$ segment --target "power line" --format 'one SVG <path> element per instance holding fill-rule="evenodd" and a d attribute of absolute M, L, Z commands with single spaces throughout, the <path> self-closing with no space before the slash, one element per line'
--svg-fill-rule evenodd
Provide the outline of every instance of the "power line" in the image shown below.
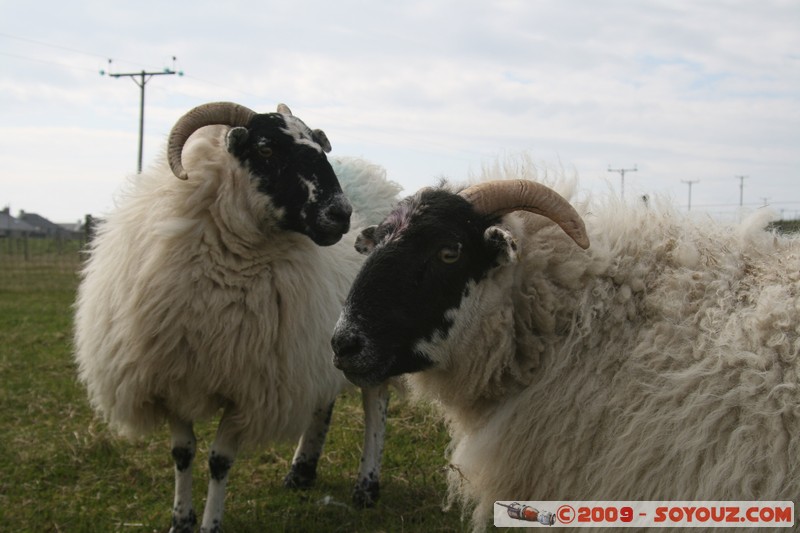
<path fill-rule="evenodd" d="M 0 37 L 3 37 L 46 47 L 62 50 L 95 58 L 100 58 L 105 62 L 109 58 L 107 56 L 62 45 L 50 43 L 0 32 Z M 0 52 L 0 55 L 11 57 L 24 60 L 50 64 L 59 66 L 65 68 L 96 72 L 96 68 L 79 67 L 56 61 L 44 59 L 40 59 L 23 55 L 4 52 Z M 212 86 L 230 91 L 256 99 L 260 99 L 265 98 L 263 94 L 259 95 L 244 91 L 237 87 L 236 88 L 224 85 L 194 76 L 186 75 L 186 78 L 201 82 Z M 143 66 L 141 63 L 125 59 L 121 62 L 136 66 Z"/>
<path fill-rule="evenodd" d="M 620 197 L 623 198 L 624 196 L 624 177 L 626 172 L 635 172 L 638 170 L 636 165 L 632 168 L 628 169 L 622 168 L 616 169 L 612 169 L 609 164 L 608 172 L 616 172 L 620 173 L 621 181 Z"/>
<path fill-rule="evenodd" d="M 144 106 L 145 90 L 146 84 L 151 80 L 153 76 L 164 75 L 176 75 L 183 76 L 183 72 L 174 69 L 176 59 L 173 55 L 173 69 L 165 68 L 161 71 L 156 71 L 148 72 L 143 69 L 139 72 L 127 73 L 110 73 L 112 60 L 108 59 L 109 67 L 108 75 L 113 78 L 130 77 L 140 88 L 140 107 L 138 157 L 137 172 L 141 173 L 142 169 L 143 149 Z M 101 69 L 100 74 L 103 75 L 107 73 Z"/>
<path fill-rule="evenodd" d="M 735 178 L 740 180 L 740 197 L 739 206 L 742 207 L 743 205 L 743 189 L 744 179 L 748 179 L 748 176 L 740 175 L 735 177 Z"/>
<path fill-rule="evenodd" d="M 106 57 L 97 54 L 60 45 L 52 44 L 28 38 L 11 35 L 6 33 L 0 32 L 0 36 L 12 39 L 26 42 L 57 49 L 63 50 L 99 58 L 106 59 Z"/>
<path fill-rule="evenodd" d="M 687 210 L 690 211 L 691 209 L 691 198 L 692 188 L 693 184 L 699 183 L 699 180 L 681 180 L 682 182 L 687 184 L 688 186 L 688 205 Z"/>
<path fill-rule="evenodd" d="M 54 65 L 64 68 L 77 70 L 86 71 L 96 72 L 96 70 L 90 68 L 77 66 L 50 60 L 34 58 L 21 55 L 17 54 L 13 54 L 4 52 L 0 52 L 0 55 L 17 59 L 47 64 Z"/>
<path fill-rule="evenodd" d="M 98 59 L 106 60 L 109 56 L 78 49 L 59 44 L 50 43 L 29 38 L 17 36 L 2 32 L 0 32 L 0 37 L 11 39 L 32 44 L 82 55 Z M 34 61 L 54 62 L 45 60 L 41 60 L 18 55 L 19 58 Z M 141 66 L 141 64 L 135 61 L 123 60 L 124 63 L 126 63 L 137 66 Z M 63 64 L 59 65 L 68 68 L 82 68 L 80 67 L 74 67 Z M 4 54 L 8 55 L 12 54 Z"/>
<path fill-rule="evenodd" d="M 763 203 L 751 202 L 743 205 L 731 203 L 721 204 L 698 204 L 694 207 L 703 208 L 712 208 L 755 207 L 763 207 Z M 770 202 L 770 205 L 800 205 L 800 200 L 796 201 L 780 201 Z M 765 197 L 761 197 L 762 199 Z"/>

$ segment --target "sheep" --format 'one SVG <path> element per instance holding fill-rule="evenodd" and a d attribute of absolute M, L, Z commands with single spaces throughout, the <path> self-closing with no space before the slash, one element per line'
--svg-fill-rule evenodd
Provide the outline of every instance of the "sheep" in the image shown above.
<path fill-rule="evenodd" d="M 531 169 L 513 161 L 484 170 L 481 182 L 461 190 L 448 185 L 424 189 L 403 201 L 380 225 L 363 230 L 355 246 L 369 256 L 353 284 L 332 338 L 336 365 L 355 383 L 364 387 L 404 373 L 412 396 L 438 405 L 450 430 L 447 505 L 459 504 L 476 531 L 484 528 L 497 501 L 656 500 L 799 500 L 800 477 L 800 239 L 763 231 L 766 214 L 757 213 L 737 227 L 678 214 L 667 202 L 632 205 L 613 199 L 576 204 L 589 225 L 588 233 L 579 212 L 549 186 L 533 182 Z M 556 181 L 568 198 L 575 192 L 575 180 Z"/>
<path fill-rule="evenodd" d="M 168 421 L 175 467 L 175 492 L 171 533 L 192 532 L 197 522 L 191 499 L 192 463 L 197 449 L 192 423 L 223 411 L 209 457 L 210 480 L 200 531 L 220 531 L 228 472 L 240 448 L 301 437 L 284 485 L 303 488 L 313 484 L 335 397 L 349 383 L 332 364 L 329 339 L 348 288 L 363 258 L 353 250 L 354 233 L 348 234 L 352 209 L 325 154 L 332 148 L 324 132 L 310 129 L 282 103 L 276 113 L 258 114 L 234 103 L 202 104 L 184 115 L 171 131 L 166 155 L 131 182 L 118 200 L 116 208 L 97 229 L 78 289 L 75 314 L 75 361 L 91 403 L 115 431 L 130 438 L 145 435 Z M 363 390 L 366 424 L 364 455 L 353 497 L 359 505 L 370 505 L 378 498 L 380 462 L 388 393 L 384 385 Z M 374 216 L 386 213 L 400 191 L 376 166 L 355 158 L 334 160 L 340 175 Z"/>

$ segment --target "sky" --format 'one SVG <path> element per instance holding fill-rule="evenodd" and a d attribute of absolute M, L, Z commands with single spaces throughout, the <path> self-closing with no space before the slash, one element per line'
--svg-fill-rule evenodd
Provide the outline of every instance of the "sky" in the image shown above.
<path fill-rule="evenodd" d="M 260 112 L 271 112 L 283 101 L 312 128 L 324 129 L 334 147 L 331 155 L 362 157 L 380 164 L 408 195 L 444 176 L 460 182 L 496 160 L 525 153 L 544 171 L 577 175 L 582 194 L 621 194 L 623 168 L 625 197 L 634 200 L 644 194 L 666 196 L 683 210 L 690 210 L 722 218 L 738 216 L 740 200 L 746 210 L 768 205 L 785 218 L 800 218 L 800 3 L 796 0 L 585 0 L 427 0 L 356 2 L 323 0 L 194 2 L 19 1 L 0 0 L 0 208 L 37 213 L 57 222 L 74 222 L 90 213 L 99 217 L 113 209 L 118 191 L 138 166 L 140 89 L 131 78 L 107 75 L 175 68 L 185 75 L 154 75 L 145 86 L 144 167 L 160 156 L 172 124 L 191 107 L 211 101 L 234 101 Z"/>

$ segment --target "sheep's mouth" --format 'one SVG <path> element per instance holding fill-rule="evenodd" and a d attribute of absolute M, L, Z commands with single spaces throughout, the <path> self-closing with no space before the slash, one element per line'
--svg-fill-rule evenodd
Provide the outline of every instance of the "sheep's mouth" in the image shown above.
<path fill-rule="evenodd" d="M 361 387 L 370 386 L 374 386 L 383 383 L 389 376 L 389 371 L 390 365 L 386 364 L 375 364 L 368 362 L 368 357 L 341 357 L 335 352 L 333 358 L 333 363 L 336 368 L 342 371 L 347 379 L 354 384 Z"/>
<path fill-rule="evenodd" d="M 308 226 L 304 232 L 314 243 L 320 246 L 330 246 L 335 244 L 340 241 L 344 234 L 348 232 L 350 228 L 350 222 L 349 217 L 345 219 L 335 220 L 319 220 L 315 223 Z"/>
<path fill-rule="evenodd" d="M 381 376 L 379 372 L 371 371 L 364 372 L 344 371 L 345 377 L 353 384 L 360 387 L 369 387 L 376 386 L 382 383 L 387 379 L 385 376 Z"/>
<path fill-rule="evenodd" d="M 339 242 L 343 236 L 345 232 L 338 230 L 335 230 L 327 232 L 315 232 L 309 236 L 312 240 L 316 244 L 320 246 L 330 246 L 335 244 Z"/>
<path fill-rule="evenodd" d="M 343 196 L 341 195 L 334 198 L 326 207 L 322 209 L 316 214 L 310 215 L 304 211 L 302 217 L 306 225 L 306 229 L 305 233 L 317 244 L 321 246 L 329 246 L 337 243 L 350 229 L 350 221 L 352 212 L 352 208 Z"/>

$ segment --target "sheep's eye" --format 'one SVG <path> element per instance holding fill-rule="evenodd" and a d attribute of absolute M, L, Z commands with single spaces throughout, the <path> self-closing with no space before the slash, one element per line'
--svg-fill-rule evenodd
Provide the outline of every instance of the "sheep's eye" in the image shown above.
<path fill-rule="evenodd" d="M 461 253 L 461 244 L 459 243 L 456 248 L 448 247 L 443 247 L 439 252 L 439 258 L 443 263 L 448 264 L 452 264 L 458 261 L 460 257 Z"/>
<path fill-rule="evenodd" d="M 258 149 L 260 154 L 261 155 L 266 158 L 268 158 L 272 156 L 273 152 L 272 148 L 268 146 L 264 145 L 259 145 Z"/>

